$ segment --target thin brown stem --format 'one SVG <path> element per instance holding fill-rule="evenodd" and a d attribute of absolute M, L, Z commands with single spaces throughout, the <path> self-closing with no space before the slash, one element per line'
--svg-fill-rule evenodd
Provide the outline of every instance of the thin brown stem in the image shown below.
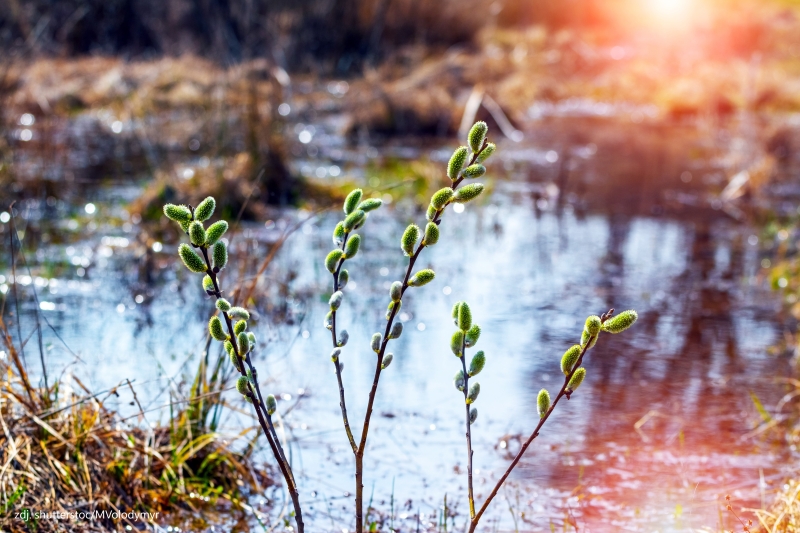
<path fill-rule="evenodd" d="M 467 400 L 469 385 L 469 376 L 466 365 L 466 356 L 465 352 L 466 346 L 466 334 L 462 341 L 461 355 L 460 358 L 462 365 L 462 369 L 464 377 L 464 393 L 466 416 L 466 437 L 468 456 L 468 461 L 467 465 L 468 473 L 468 496 L 470 511 L 470 518 L 475 518 L 475 510 L 473 484 L 473 454 L 471 436 L 470 404 Z"/>
<path fill-rule="evenodd" d="M 581 366 L 584 356 L 596 338 L 597 334 L 590 337 L 583 346 L 578 359 L 569 374 L 565 377 L 564 382 L 558 394 L 547 412 L 541 418 L 534 430 L 523 444 L 519 451 L 489 494 L 487 498 L 476 514 L 470 521 L 468 532 L 473 533 L 475 530 L 482 516 L 512 471 L 517 465 L 532 442 L 539 436 L 539 432 L 555 409 L 561 398 L 566 395 L 568 400 L 572 391 L 567 390 L 568 385 L 574 374 Z M 602 317 L 603 321 L 614 311 L 612 310 Z"/>

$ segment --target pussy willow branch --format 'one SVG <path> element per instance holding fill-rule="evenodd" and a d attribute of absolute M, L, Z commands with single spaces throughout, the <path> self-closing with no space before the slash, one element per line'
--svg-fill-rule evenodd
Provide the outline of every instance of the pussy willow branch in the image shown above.
<path fill-rule="evenodd" d="M 539 436 L 539 432 L 554 410 L 561 398 L 566 395 L 568 400 L 571 393 L 566 391 L 569 383 L 577 369 L 581 367 L 582 361 L 587 351 L 599 334 L 599 332 L 589 338 L 582 348 L 578 359 L 574 365 L 570 373 L 566 376 L 563 384 L 558 394 L 552 404 L 523 445 L 513 460 L 487 497 L 477 513 L 470 521 L 468 532 L 474 533 L 480 519 L 512 471 L 517 465 L 532 442 Z M 613 312 L 613 309 L 601 317 L 601 321 L 605 322 Z"/>
<path fill-rule="evenodd" d="M 464 378 L 464 386 L 463 390 L 465 402 L 466 416 L 466 436 L 468 456 L 468 496 L 470 511 L 470 519 L 474 518 L 475 514 L 475 510 L 473 486 L 473 455 L 471 435 L 470 405 L 467 401 L 469 384 L 469 376 L 466 365 L 466 335 L 463 335 L 460 360 L 461 358 L 462 367 Z"/>
<path fill-rule="evenodd" d="M 395 303 L 388 319 L 377 359 L 375 373 L 369 395 L 361 437 L 356 453 L 356 533 L 363 533 L 363 456 L 365 451 L 372 411 L 382 369 L 383 359 L 390 337 L 390 332 L 399 307 L 398 303 Z M 414 253 L 410 258 L 406 273 L 403 280 L 399 302 L 401 302 L 406 290 L 409 286 L 408 282 L 415 263 L 421 252 L 426 246 L 423 238 Z M 470 161 L 463 168 L 471 166 L 488 144 L 488 140 L 486 139 L 478 152 L 473 154 Z M 440 225 L 445 207 L 437 210 L 432 219 L 433 223 Z M 464 178 L 460 176 L 452 182 L 451 188 L 455 190 Z"/>
<path fill-rule="evenodd" d="M 342 378 L 340 359 L 334 362 L 339 390 L 340 404 L 345 430 L 353 452 L 355 455 L 357 452 L 357 446 L 350 426 L 346 408 L 345 393 Z M 340 259 L 333 275 L 334 293 L 339 290 L 339 274 L 345 260 L 344 257 Z M 336 310 L 332 310 L 332 341 L 334 349 L 337 347 L 336 322 Z M 344 252 L 350 233 L 348 230 L 344 236 L 341 248 Z"/>
<path fill-rule="evenodd" d="M 291 467 L 286 460 L 282 447 L 274 431 L 270 416 L 263 402 L 257 375 L 252 365 L 249 354 L 243 357 L 240 352 L 231 318 L 227 312 L 223 311 L 222 314 L 226 324 L 232 345 L 240 364 L 238 370 L 242 376 L 247 376 L 244 365 L 246 362 L 254 378 L 249 381 L 247 396 L 253 404 L 262 430 L 266 437 L 283 476 L 286 481 L 295 511 L 295 516 L 299 533 L 303 533 L 304 527 L 297 486 L 293 476 Z M 220 288 L 216 273 L 211 265 L 206 246 L 193 246 L 201 250 L 206 266 L 206 273 L 211 278 L 214 288 L 214 297 L 220 300 L 222 292 Z"/>

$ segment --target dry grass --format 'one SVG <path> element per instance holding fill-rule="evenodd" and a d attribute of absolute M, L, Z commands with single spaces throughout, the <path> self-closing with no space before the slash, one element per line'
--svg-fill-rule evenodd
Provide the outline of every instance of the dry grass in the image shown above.
<path fill-rule="evenodd" d="M 768 510 L 756 510 L 754 511 L 764 532 L 768 533 L 795 533 L 800 532 L 800 480 L 792 480 L 787 483 L 779 494 L 774 505 Z"/>

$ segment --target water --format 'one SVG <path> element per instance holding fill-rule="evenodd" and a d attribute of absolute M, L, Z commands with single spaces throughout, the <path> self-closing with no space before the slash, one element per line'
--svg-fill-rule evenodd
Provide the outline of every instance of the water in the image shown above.
<path fill-rule="evenodd" d="M 747 435 L 759 421 L 750 394 L 772 406 L 785 392 L 776 379 L 790 372 L 788 359 L 767 354 L 782 335 L 778 300 L 760 280 L 759 248 L 747 239 L 758 231 L 713 210 L 671 208 L 652 191 L 664 185 L 652 182 L 629 186 L 624 169 L 602 175 L 603 150 L 586 139 L 573 146 L 568 180 L 546 145 L 508 151 L 508 179 L 492 181 L 491 198 L 460 213 L 447 209 L 439 244 L 425 251 L 416 266 L 434 268 L 438 278 L 425 288 L 409 289 L 401 317 L 405 327 L 402 338 L 389 344 L 395 360 L 381 378 L 366 458 L 365 491 L 377 510 L 372 514 L 406 531 L 419 527 L 437 528 L 447 498 L 448 527 L 462 527 L 467 513 L 463 399 L 451 382 L 460 365 L 449 349 L 452 303 L 466 299 L 483 331 L 477 347 L 487 353 L 487 366 L 480 376 L 479 420 L 473 427 L 477 498 L 480 503 L 537 422 L 536 395 L 543 386 L 555 394 L 560 387 L 559 356 L 580 337 L 584 317 L 610 309 L 637 309 L 641 318 L 634 328 L 619 336 L 605 335 L 585 361 L 589 377 L 569 402 L 563 401 L 483 519 L 486 529 L 544 531 L 577 525 L 581 531 L 678 531 L 719 526 L 720 515 L 730 529 L 732 516 L 720 510 L 725 493 L 743 505 L 760 506 L 763 490 L 769 494 L 789 473 L 788 455 L 758 436 Z M 54 208 L 77 222 L 59 224 L 33 203 L 19 206 L 39 250 L 29 258 L 33 272 L 17 272 L 24 337 L 28 336 L 36 307 L 47 320 L 44 343 L 51 375 L 72 372 L 93 390 L 102 390 L 130 377 L 148 409 L 164 405 L 182 377 L 191 376 L 204 343 L 205 324 L 213 306 L 200 289 L 199 278 L 178 267 L 175 242 L 130 219 L 122 208 L 138 189 L 118 183 L 88 191 Z M 302 498 L 313 530 L 352 530 L 352 456 L 341 424 L 329 333 L 322 326 L 331 279 L 322 264 L 338 214 L 329 212 L 312 218 L 291 236 L 267 270 L 257 290 L 255 333 L 262 342 L 255 357 L 266 391 L 279 396 Z M 424 213 L 409 202 L 396 202 L 370 215 L 359 256 L 348 265 L 352 277 L 336 322 L 351 334 L 342 356 L 349 415 L 357 437 L 374 369 L 368 338 L 383 327 L 389 284 L 406 272 L 398 238 L 409 221 L 424 222 Z M 233 236 L 237 247 L 222 285 L 232 287 L 246 249 L 251 258 L 242 272 L 251 276 L 271 243 L 308 212 L 286 210 L 269 225 L 245 222 Z M 235 435 L 254 420 L 229 413 L 222 430 Z M 130 411 L 128 392 L 120 391 L 117 408 Z M 155 411 L 148 418 L 166 420 L 166 410 Z M 38 357 L 32 342 L 26 349 L 30 361 Z M 99 207 L 93 214 L 84 209 L 88 201 Z M 234 390 L 227 399 L 239 402 Z"/>

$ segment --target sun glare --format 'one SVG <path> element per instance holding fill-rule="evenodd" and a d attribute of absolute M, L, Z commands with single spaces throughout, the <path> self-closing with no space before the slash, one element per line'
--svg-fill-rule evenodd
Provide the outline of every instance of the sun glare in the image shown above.
<path fill-rule="evenodd" d="M 681 21 L 685 21 L 689 13 L 689 8 L 691 4 L 691 0 L 646 0 L 653 15 L 661 24 L 673 24 Z"/>

